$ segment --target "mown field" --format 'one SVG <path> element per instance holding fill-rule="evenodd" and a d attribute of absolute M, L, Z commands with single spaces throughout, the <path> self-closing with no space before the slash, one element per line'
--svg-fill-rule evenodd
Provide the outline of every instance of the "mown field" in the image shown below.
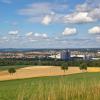
<path fill-rule="evenodd" d="M 19 80 L 3 81 L 0 82 L 0 100 L 100 100 L 100 73 L 79 73 L 81 74 L 76 74 L 64 76 L 47 77 L 37 78 L 23 79 Z"/>

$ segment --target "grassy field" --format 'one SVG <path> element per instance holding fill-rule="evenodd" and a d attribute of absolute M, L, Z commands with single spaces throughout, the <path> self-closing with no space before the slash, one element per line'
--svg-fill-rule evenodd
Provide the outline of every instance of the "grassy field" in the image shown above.
<path fill-rule="evenodd" d="M 0 84 L 0 100 L 100 100 L 100 73 L 79 73 L 81 74 L 76 74 L 65 76 L 46 77 L 39 78 L 23 79 L 19 80 L 5 81 L 1 81 Z"/>

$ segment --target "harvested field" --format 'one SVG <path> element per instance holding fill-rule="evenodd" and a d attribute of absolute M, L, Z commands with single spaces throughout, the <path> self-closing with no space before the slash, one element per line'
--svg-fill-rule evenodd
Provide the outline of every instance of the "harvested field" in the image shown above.
<path fill-rule="evenodd" d="M 0 74 L 0 80 L 6 80 L 19 79 L 26 78 L 37 77 L 50 76 L 65 75 L 77 73 L 80 73 L 81 72 L 79 68 L 77 67 L 69 67 L 68 71 L 65 72 L 65 74 L 63 70 L 60 70 L 62 69 L 58 66 L 59 67 L 55 66 L 29 66 L 31 67 L 27 67 L 18 69 L 16 73 L 12 75 L 11 75 L 6 71 L 1 71 Z M 100 68 L 88 68 L 88 72 L 96 72 L 100 71 Z"/>

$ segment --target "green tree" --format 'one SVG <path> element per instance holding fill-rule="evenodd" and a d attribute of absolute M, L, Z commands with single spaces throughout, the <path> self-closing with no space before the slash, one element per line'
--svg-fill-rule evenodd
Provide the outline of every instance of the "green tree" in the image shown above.
<path fill-rule="evenodd" d="M 85 71 L 86 71 L 88 66 L 87 65 L 86 63 L 82 63 L 81 65 L 80 63 L 80 70 Z"/>
<path fill-rule="evenodd" d="M 68 63 L 64 63 L 61 65 L 61 69 L 65 72 L 64 73 L 68 70 Z"/>
<path fill-rule="evenodd" d="M 10 74 L 16 73 L 16 69 L 14 68 L 9 68 L 8 71 Z"/>

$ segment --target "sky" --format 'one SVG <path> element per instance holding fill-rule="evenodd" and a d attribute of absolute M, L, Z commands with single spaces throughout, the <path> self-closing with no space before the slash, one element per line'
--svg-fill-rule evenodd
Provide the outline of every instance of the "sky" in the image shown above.
<path fill-rule="evenodd" d="M 0 0 L 0 48 L 99 48 L 100 46 L 100 0 Z"/>

